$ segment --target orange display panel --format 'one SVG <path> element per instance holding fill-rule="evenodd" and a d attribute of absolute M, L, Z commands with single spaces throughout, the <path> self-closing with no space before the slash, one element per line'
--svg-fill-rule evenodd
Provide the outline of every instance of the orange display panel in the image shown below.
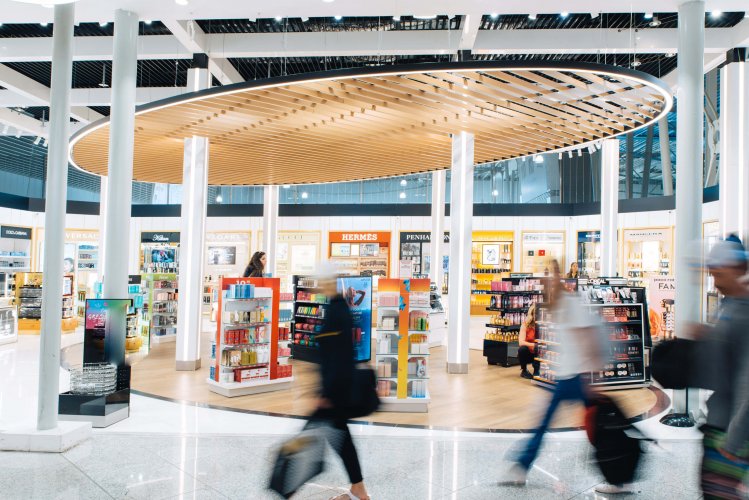
<path fill-rule="evenodd" d="M 359 68 L 260 80 L 188 94 L 142 106 L 136 113 L 133 179 L 143 182 L 182 183 L 184 139 L 196 136 L 209 138 L 209 183 L 213 185 L 270 185 L 333 182 L 387 177 L 446 169 L 451 164 L 451 134 L 463 131 L 474 134 L 475 163 L 480 164 L 579 146 L 628 132 L 658 121 L 672 106 L 671 90 L 662 82 L 645 73 L 625 68 L 588 63 L 481 61 Z M 109 117 L 83 128 L 71 141 L 71 163 L 98 175 L 108 175 Z"/>

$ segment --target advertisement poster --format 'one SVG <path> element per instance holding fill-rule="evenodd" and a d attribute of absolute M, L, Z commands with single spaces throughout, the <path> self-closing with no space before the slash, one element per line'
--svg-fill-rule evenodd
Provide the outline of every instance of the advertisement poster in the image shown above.
<path fill-rule="evenodd" d="M 237 246 L 208 246 L 207 253 L 207 261 L 209 265 L 235 265 L 236 263 Z"/>
<path fill-rule="evenodd" d="M 354 343 L 354 355 L 356 361 L 364 362 L 371 360 L 372 298 L 372 277 L 356 276 L 358 277 L 343 277 L 338 279 L 337 286 L 338 291 L 343 295 L 352 314 L 354 327 L 352 332 Z"/>
<path fill-rule="evenodd" d="M 130 299 L 86 299 L 84 342 L 83 363 L 100 363 L 104 362 L 113 364 L 119 368 L 125 366 L 125 347 L 127 324 L 127 312 L 132 303 Z M 127 387 L 118 387 L 119 390 Z"/>
<path fill-rule="evenodd" d="M 291 268 L 292 274 L 301 275 L 305 275 L 314 273 L 317 260 L 317 245 L 306 245 L 298 244 L 291 247 Z"/>
<path fill-rule="evenodd" d="M 648 292 L 649 298 L 648 308 L 649 312 L 650 331 L 653 342 L 658 342 L 668 339 L 673 338 L 674 334 L 675 314 L 675 277 L 654 277 L 650 279 Z"/>

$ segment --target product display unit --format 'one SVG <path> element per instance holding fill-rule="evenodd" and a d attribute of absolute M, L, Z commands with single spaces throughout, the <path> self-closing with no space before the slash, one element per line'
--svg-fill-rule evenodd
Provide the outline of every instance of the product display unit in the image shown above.
<path fill-rule="evenodd" d="M 513 233 L 501 232 L 473 232 L 471 263 L 471 315 L 487 315 L 486 309 L 489 305 L 490 299 L 487 295 L 491 290 L 492 283 L 509 276 L 513 269 Z"/>
<path fill-rule="evenodd" d="M 377 318 L 376 355 L 377 391 L 382 403 L 380 411 L 411 412 L 427 412 L 430 398 L 428 388 L 429 373 L 428 368 L 430 326 L 429 315 L 431 310 L 429 280 L 425 279 L 400 280 L 396 279 L 386 279 L 379 282 Z"/>
<path fill-rule="evenodd" d="M 487 363 L 507 367 L 517 365 L 518 361 L 519 338 L 521 327 L 526 318 L 529 308 L 534 304 L 538 305 L 544 303 L 544 285 L 541 279 L 507 278 L 500 281 L 492 282 L 491 286 L 489 306 L 487 310 L 491 315 L 489 322 L 485 324 L 486 331 L 483 346 L 483 354 L 487 359 Z"/>
<path fill-rule="evenodd" d="M 31 228 L 24 227 L 0 226 L 0 293 L 2 297 L 13 297 L 15 294 L 15 277 L 17 272 L 31 272 Z"/>
<path fill-rule="evenodd" d="M 341 232 L 329 232 L 329 255 L 331 263 L 336 267 L 339 274 L 351 276 L 371 276 L 373 280 L 373 285 L 376 290 L 378 280 L 390 276 L 390 232 L 355 233 Z"/>
<path fill-rule="evenodd" d="M 291 365 L 286 362 L 279 364 L 279 298 L 280 280 L 276 278 L 222 278 L 219 282 L 220 291 L 216 333 L 211 352 L 211 364 L 208 382 L 210 391 L 229 397 L 287 389 L 293 379 Z"/>
<path fill-rule="evenodd" d="M 178 282 L 177 275 L 172 273 L 154 273 L 141 275 L 146 288 L 146 301 L 144 305 L 142 317 L 149 328 L 149 338 L 151 344 L 176 341 L 176 337 L 178 314 Z"/>
<path fill-rule="evenodd" d="M 0 345 L 16 342 L 18 337 L 17 310 L 15 306 L 7 305 L 9 306 L 0 306 Z"/>
<path fill-rule="evenodd" d="M 18 273 L 16 277 L 17 283 L 15 300 L 18 310 L 18 333 L 39 334 L 41 329 L 42 296 L 43 278 L 43 273 Z M 63 333 L 72 333 L 79 324 L 75 314 L 73 289 L 74 285 L 74 277 L 71 273 L 63 277 L 63 291 L 61 312 Z"/>
<path fill-rule="evenodd" d="M 155 243 L 147 242 L 141 244 L 141 274 L 173 274 L 178 275 L 179 259 L 179 243 L 166 242 L 162 243 Z"/>
<path fill-rule="evenodd" d="M 633 286 L 647 287 L 651 277 L 672 275 L 673 271 L 672 259 L 673 251 L 673 228 L 648 228 L 644 229 L 623 229 L 623 249 L 621 253 L 624 264 L 624 274 Z"/>
<path fill-rule="evenodd" d="M 325 316 L 328 300 L 319 287 L 317 279 L 312 277 L 294 276 L 292 280 L 293 288 L 293 309 L 294 315 L 291 324 L 291 354 L 294 359 L 316 363 L 319 362 L 318 345 L 314 337 L 321 331 Z"/>
<path fill-rule="evenodd" d="M 412 277 L 417 278 L 425 278 L 429 275 L 431 263 L 431 232 L 400 232 L 399 261 L 408 261 L 412 262 Z"/>
<path fill-rule="evenodd" d="M 649 350 L 651 345 L 647 317 L 647 306 L 644 289 L 617 285 L 608 283 L 584 284 L 580 286 L 580 292 L 584 301 L 582 314 L 593 314 L 599 316 L 602 327 L 607 334 L 608 356 L 600 370 L 590 374 L 592 384 L 605 389 L 625 389 L 649 386 Z M 540 373 L 534 380 L 543 385 L 554 384 L 556 379 L 556 367 L 558 363 L 558 339 L 556 327 L 553 323 L 553 310 L 545 305 L 539 307 L 537 326 L 537 341 L 536 358 L 540 363 Z M 622 280 L 610 279 L 614 284 Z"/>
<path fill-rule="evenodd" d="M 566 233 L 563 231 L 524 231 L 521 236 L 522 240 L 521 251 L 521 271 L 525 273 L 531 273 L 535 276 L 550 276 L 550 262 L 553 258 L 558 262 L 563 274 L 566 274 L 565 247 Z"/>
<path fill-rule="evenodd" d="M 600 231 L 578 231 L 577 246 L 577 258 L 579 277 L 592 278 L 596 278 L 600 276 L 601 254 Z"/>
<path fill-rule="evenodd" d="M 131 306 L 128 310 L 127 319 L 126 350 L 128 353 L 139 352 L 147 353 L 150 347 L 149 338 L 149 324 L 143 321 L 143 312 L 145 301 L 145 295 L 142 285 L 142 279 L 140 275 L 130 275 L 128 282 L 128 295 L 131 301 Z"/>

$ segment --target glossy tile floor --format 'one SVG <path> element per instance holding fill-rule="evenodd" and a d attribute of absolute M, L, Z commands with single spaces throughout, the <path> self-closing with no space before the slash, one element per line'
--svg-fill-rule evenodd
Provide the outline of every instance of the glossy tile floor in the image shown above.
<path fill-rule="evenodd" d="M 0 453 L 0 490 L 4 499 L 53 498 L 76 499 L 136 498 L 151 499 L 182 498 L 221 499 L 225 498 L 252 499 L 277 498 L 264 489 L 269 477 L 272 458 L 280 437 L 246 434 L 231 436 L 194 436 L 97 433 L 93 439 L 63 454 Z M 529 477 L 529 484 L 524 488 L 500 487 L 496 484 L 508 466 L 507 457 L 518 444 L 518 439 L 390 437 L 356 437 L 365 477 L 373 499 L 478 499 L 513 498 L 517 499 L 600 498 L 591 489 L 602 480 L 595 464 L 590 460 L 588 443 L 578 440 L 549 440 Z M 699 450 L 698 442 L 667 442 L 662 448 L 650 446 L 643 465 L 638 498 L 665 498 L 696 499 L 700 497 L 696 480 Z M 326 471 L 303 489 L 295 498 L 326 499 L 341 493 L 346 485 L 346 475 L 337 457 L 330 451 Z"/>

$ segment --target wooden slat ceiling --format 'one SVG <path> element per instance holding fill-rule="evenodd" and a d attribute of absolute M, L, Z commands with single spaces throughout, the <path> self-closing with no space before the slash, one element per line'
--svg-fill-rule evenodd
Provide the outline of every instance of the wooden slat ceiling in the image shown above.
<path fill-rule="evenodd" d="M 209 137 L 209 184 L 214 185 L 261 185 L 335 182 L 376 178 L 440 170 L 451 166 L 451 134 L 463 131 L 475 134 L 475 160 L 477 164 L 563 149 L 620 134 L 658 119 L 672 104 L 666 87 L 654 78 L 635 71 L 597 65 L 581 65 L 575 68 L 547 62 L 534 66 L 501 63 L 454 63 L 390 68 L 368 68 L 254 82 L 183 97 L 166 105 L 155 103 L 137 111 L 133 178 L 139 181 L 182 183 L 184 138 L 195 136 Z M 84 129 L 73 140 L 72 159 L 81 169 L 106 176 L 109 129 L 107 121 Z"/>

